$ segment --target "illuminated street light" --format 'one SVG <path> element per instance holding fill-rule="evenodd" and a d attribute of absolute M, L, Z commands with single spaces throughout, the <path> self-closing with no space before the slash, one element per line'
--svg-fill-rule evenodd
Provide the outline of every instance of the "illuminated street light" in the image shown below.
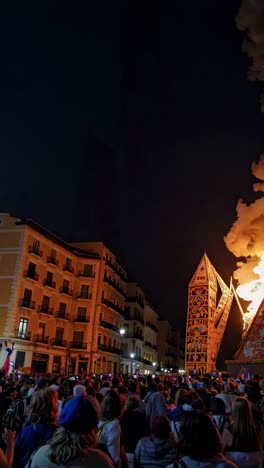
<path fill-rule="evenodd" d="M 125 336 L 124 335 L 126 331 L 124 328 L 121 328 L 119 332 L 121 336 Z"/>
<path fill-rule="evenodd" d="M 133 360 L 135 356 L 135 354 L 133 353 L 130 354 L 131 362 L 131 375 L 133 372 Z"/>

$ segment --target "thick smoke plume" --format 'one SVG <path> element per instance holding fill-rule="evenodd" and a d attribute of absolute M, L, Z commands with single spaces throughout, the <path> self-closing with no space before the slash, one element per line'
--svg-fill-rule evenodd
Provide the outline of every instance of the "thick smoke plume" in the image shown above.
<path fill-rule="evenodd" d="M 256 200 L 252 203 L 248 205 L 241 200 L 238 201 L 236 209 L 237 211 L 237 219 L 224 239 L 226 246 L 237 258 L 243 259 L 237 263 L 238 268 L 234 273 L 234 278 L 237 279 L 240 285 L 250 282 L 250 281 L 258 279 L 258 275 L 253 272 L 254 267 L 258 265 L 260 258 L 264 253 L 264 197 L 263 197 Z M 252 163 L 252 174 L 260 180 L 264 180 L 264 154 L 261 155 L 258 163 Z M 253 187 L 259 189 L 264 183 L 255 183 Z"/>
<path fill-rule="evenodd" d="M 236 21 L 237 28 L 242 31 L 245 31 L 246 35 L 242 45 L 242 51 L 246 53 L 250 58 L 252 62 L 249 68 L 248 75 L 249 80 L 253 80 L 264 81 L 264 4 L 264 0 L 242 0 L 241 6 L 239 9 Z M 264 111 L 264 92 L 263 92 L 260 99 L 261 105 L 261 110 Z"/>

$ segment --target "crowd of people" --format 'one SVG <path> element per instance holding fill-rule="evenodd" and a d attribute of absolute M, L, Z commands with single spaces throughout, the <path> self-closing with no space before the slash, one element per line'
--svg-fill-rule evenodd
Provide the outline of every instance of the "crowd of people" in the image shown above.
<path fill-rule="evenodd" d="M 264 460 L 264 379 L 257 376 L 246 381 L 217 374 L 213 377 L 194 375 L 183 378 L 179 375 L 134 376 L 130 375 L 107 376 L 87 375 L 77 376 L 41 375 L 19 375 L 14 373 L 5 378 L 4 371 L 0 376 L 0 428 L 1 432 L 0 451 L 0 468 L 88 467 L 103 468 L 170 468 L 175 467 L 202 468 L 217 467 L 262 468 Z"/>

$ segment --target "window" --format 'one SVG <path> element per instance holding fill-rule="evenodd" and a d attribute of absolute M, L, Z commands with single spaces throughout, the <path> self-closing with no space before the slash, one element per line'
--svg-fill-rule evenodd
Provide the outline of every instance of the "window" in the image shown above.
<path fill-rule="evenodd" d="M 83 298 L 87 298 L 88 300 L 89 292 L 89 285 L 81 285 L 81 292 L 80 296 Z"/>
<path fill-rule="evenodd" d="M 18 334 L 18 338 L 26 338 L 27 334 L 28 324 L 28 319 L 21 318 L 19 322 Z"/>
<path fill-rule="evenodd" d="M 97 342 L 98 345 L 102 344 L 101 343 L 101 337 L 102 336 L 98 335 Z"/>
<path fill-rule="evenodd" d="M 74 331 L 73 337 L 73 341 L 75 344 L 79 344 L 83 343 L 83 339 L 84 333 L 83 331 Z"/>
<path fill-rule="evenodd" d="M 34 239 L 32 246 L 32 250 L 38 253 L 40 248 L 40 241 L 36 239 Z"/>
<path fill-rule="evenodd" d="M 24 291 L 24 295 L 22 303 L 22 305 L 26 307 L 30 307 L 31 300 L 32 296 L 32 290 L 25 288 Z"/>
<path fill-rule="evenodd" d="M 23 351 L 17 351 L 16 354 L 15 364 L 15 368 L 17 369 L 21 367 L 24 367 L 25 363 L 25 352 Z"/>
<path fill-rule="evenodd" d="M 53 287 L 53 273 L 48 271 L 47 272 L 45 283 L 45 285 L 52 287 Z"/>
<path fill-rule="evenodd" d="M 66 259 L 65 268 L 66 269 L 70 271 L 72 266 L 72 261 L 71 259 L 67 257 Z"/>
<path fill-rule="evenodd" d="M 60 327 L 57 327 L 56 330 L 56 341 L 61 341 L 63 340 L 63 336 L 64 328 Z"/>
<path fill-rule="evenodd" d="M 92 277 L 93 275 L 93 266 L 88 264 L 85 264 L 84 267 L 84 276 L 88 277 Z"/>
<path fill-rule="evenodd" d="M 50 258 L 54 260 L 56 259 L 56 254 L 57 254 L 56 250 L 52 249 L 51 248 L 50 254 Z"/>
<path fill-rule="evenodd" d="M 70 284 L 68 280 L 63 280 L 63 285 L 61 291 L 62 292 L 67 294 L 68 292 L 69 294 L 69 286 Z"/>
<path fill-rule="evenodd" d="M 66 303 L 64 303 L 60 302 L 59 305 L 59 310 L 60 314 L 61 314 L 65 315 L 66 313 Z"/>
<path fill-rule="evenodd" d="M 51 297 L 47 296 L 44 295 L 42 299 L 42 304 L 41 309 L 44 311 L 48 312 L 50 303 L 50 298 Z"/>
<path fill-rule="evenodd" d="M 45 336 L 46 324 L 44 323 L 39 323 L 39 328 L 38 332 L 39 332 L 38 334 L 42 340 L 46 337 Z"/>
<path fill-rule="evenodd" d="M 30 279 L 35 279 L 36 277 L 36 264 L 35 264 L 31 262 L 29 262 L 27 273 L 27 277 L 32 278 Z"/>
<path fill-rule="evenodd" d="M 56 250 L 52 249 L 50 250 L 50 254 L 47 258 L 47 262 L 49 263 L 53 263 L 51 264 L 57 265 L 57 261 L 56 258 L 57 254 Z"/>
<path fill-rule="evenodd" d="M 86 317 L 86 313 L 87 309 L 84 307 L 78 307 L 77 314 L 78 318 L 85 319 Z"/>

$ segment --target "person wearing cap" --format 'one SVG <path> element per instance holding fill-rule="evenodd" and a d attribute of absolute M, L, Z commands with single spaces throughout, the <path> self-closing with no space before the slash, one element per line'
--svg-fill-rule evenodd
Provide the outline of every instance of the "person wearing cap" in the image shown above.
<path fill-rule="evenodd" d="M 108 455 L 97 449 L 96 450 L 97 425 L 99 421 L 101 412 L 99 403 L 95 398 L 89 395 L 83 395 L 81 396 L 74 396 L 65 404 L 59 417 L 60 426 L 56 431 L 48 444 L 40 447 L 32 456 L 29 464 L 30 468 L 58 467 L 73 468 L 86 468 L 89 466 L 99 468 L 113 468 L 114 465 Z"/>
<path fill-rule="evenodd" d="M 25 467 L 31 455 L 40 445 L 45 444 L 51 438 L 58 426 L 58 392 L 50 388 L 44 388 L 33 394 L 31 400 L 29 407 L 29 416 L 26 422 L 18 432 L 15 440 L 14 459 L 13 468 L 20 468 Z"/>

